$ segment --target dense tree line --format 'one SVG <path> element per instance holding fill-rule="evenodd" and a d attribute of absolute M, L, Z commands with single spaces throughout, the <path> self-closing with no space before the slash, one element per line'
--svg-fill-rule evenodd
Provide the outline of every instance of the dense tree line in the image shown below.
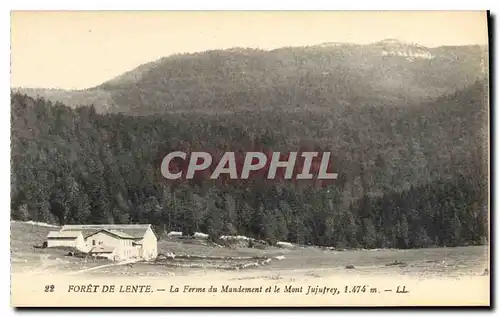
<path fill-rule="evenodd" d="M 135 117 L 118 114 L 98 114 L 93 107 L 68 108 L 62 104 L 16 94 L 12 94 L 11 177 L 11 217 L 15 219 L 42 221 L 53 223 L 153 223 L 162 231 L 181 230 L 188 234 L 197 231 L 209 233 L 214 238 L 222 234 L 241 234 L 271 241 L 284 240 L 300 243 L 344 247 L 393 247 L 404 248 L 482 243 L 487 236 L 487 112 L 484 83 L 480 82 L 467 89 L 417 107 L 349 107 L 321 112 L 308 111 L 294 112 L 273 111 L 243 112 L 214 115 L 190 113 Z M 325 186 L 314 182 L 267 182 L 260 179 L 229 183 L 198 178 L 188 182 L 169 182 L 160 175 L 160 163 L 166 153 L 177 150 L 249 151 L 257 148 L 287 152 L 299 149 L 312 149 L 332 152 L 339 179 Z"/>

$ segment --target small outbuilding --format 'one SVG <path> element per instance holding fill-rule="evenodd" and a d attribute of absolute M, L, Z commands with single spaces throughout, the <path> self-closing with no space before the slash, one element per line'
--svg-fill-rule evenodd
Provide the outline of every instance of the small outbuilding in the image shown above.
<path fill-rule="evenodd" d="M 50 231 L 47 237 L 47 247 L 72 247 L 77 249 L 81 251 L 85 251 L 86 247 L 86 243 L 81 231 L 69 231 L 65 232 L 61 231 Z"/>

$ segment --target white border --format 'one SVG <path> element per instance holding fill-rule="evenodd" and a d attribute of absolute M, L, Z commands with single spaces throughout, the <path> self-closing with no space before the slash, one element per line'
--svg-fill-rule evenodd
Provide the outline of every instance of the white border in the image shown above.
<path fill-rule="evenodd" d="M 483 0 L 476 1 L 456 0 L 452 2 L 440 3 L 434 0 L 421 0 L 413 2 L 400 2 L 392 0 L 367 1 L 350 1 L 336 2 L 325 0 L 300 1 L 298 0 L 280 1 L 256 0 L 243 2 L 216 0 L 209 1 L 197 0 L 186 0 L 175 3 L 170 2 L 166 4 L 159 1 L 149 0 L 134 1 L 130 0 L 116 1 L 111 1 L 89 0 L 78 2 L 70 2 L 62 0 L 48 0 L 41 2 L 33 0 L 19 0 L 12 4 L 9 9 L 14 10 L 482 10 L 491 9 L 495 1 Z"/>
<path fill-rule="evenodd" d="M 3 256 L 2 260 L 3 284 L 1 293 L 5 301 L 2 306 L 2 316 L 12 316 L 17 312 L 10 308 L 10 246 L 9 242 L 10 196 L 10 84 L 10 10 L 483 10 L 490 9 L 494 15 L 499 13 L 498 7 L 499 1 L 477 0 L 473 1 L 457 0 L 438 3 L 434 0 L 421 0 L 413 2 L 407 2 L 391 0 L 368 1 L 347 1 L 337 2 L 325 0 L 317 0 L 299 1 L 295 0 L 281 1 L 257 0 L 242 2 L 216 0 L 204 1 L 184 0 L 178 3 L 162 4 L 158 1 L 146 0 L 137 1 L 129 0 L 114 1 L 92 0 L 70 2 L 66 0 L 51 0 L 47 1 L 21 0 L 14 3 L 7 1 L 1 1 L 2 9 L 0 19 L 2 25 L 0 32 L 2 47 L 0 53 L 2 57 L 2 86 L 0 125 L 0 145 L 2 149 L 0 176 L 4 186 L 0 186 L 0 198 L 4 206 L 3 215 L 6 219 L 0 223 L 0 230 L 4 235 L 2 242 Z M 155 312 L 160 314 L 177 315 L 181 312 L 165 311 Z M 49 316 L 55 313 L 68 313 L 64 312 L 45 311 L 39 313 Z M 495 187 L 494 197 L 500 197 L 500 189 Z M 344 314 L 340 311 L 326 311 L 325 314 Z M 202 312 L 209 315 L 219 315 L 223 312 Z M 500 122 L 498 109 L 495 113 L 495 122 Z M 88 311 L 80 312 L 74 310 L 73 314 L 88 314 Z M 247 313 L 237 312 L 243 314 L 255 313 L 266 314 L 268 313 L 252 311 Z M 459 311 L 450 314 L 471 313 L 470 311 Z M 498 246 L 495 242 L 495 252 L 498 260 Z M 109 312 L 116 314 L 128 314 L 122 310 L 117 312 Z M 441 316 L 442 312 L 436 312 L 429 315 Z M 498 213 L 494 226 L 498 228 Z M 92 312 L 97 315 L 104 314 L 108 312 Z M 129 312 L 138 315 L 145 312 Z M 281 314 L 289 314 L 294 311 L 288 311 Z M 497 82 L 493 88 L 497 92 Z M 233 314 L 236 312 L 225 312 L 225 314 Z M 189 310 L 186 314 L 196 313 Z M 495 53 L 499 49 L 495 44 Z M 496 139 L 495 148 L 499 145 Z M 496 106 L 496 100 L 491 102 Z M 495 127 L 493 134 L 497 135 Z M 498 272 L 495 265 L 496 277 Z M 301 311 L 304 315 L 309 312 Z M 495 150 L 495 155 L 498 160 L 498 156 Z"/>

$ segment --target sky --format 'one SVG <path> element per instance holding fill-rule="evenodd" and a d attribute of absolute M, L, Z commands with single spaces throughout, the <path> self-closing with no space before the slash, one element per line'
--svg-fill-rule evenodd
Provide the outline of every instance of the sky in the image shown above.
<path fill-rule="evenodd" d="M 349 42 L 363 44 L 375 42 L 387 38 L 395 38 L 402 41 L 416 43 L 426 46 L 484 44 L 488 42 L 486 15 L 485 11 L 401 11 L 385 12 L 353 11 L 349 12 L 331 11 L 302 12 L 298 11 L 210 12 L 206 11 L 176 12 L 145 11 L 141 12 L 127 11 L 53 11 L 16 11 L 11 13 L 11 87 L 78 89 L 93 87 L 140 65 L 168 55 L 234 47 L 246 47 L 270 49 L 286 46 L 312 45 L 327 42 Z"/>

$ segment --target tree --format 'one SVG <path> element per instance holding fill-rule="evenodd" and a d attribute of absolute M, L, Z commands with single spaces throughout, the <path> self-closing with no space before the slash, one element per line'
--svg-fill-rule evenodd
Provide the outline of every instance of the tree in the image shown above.
<path fill-rule="evenodd" d="M 401 215 L 401 219 L 397 224 L 397 229 L 396 240 L 397 238 L 396 244 L 395 244 L 397 248 L 404 249 L 408 248 L 409 239 L 408 238 L 408 223 L 405 214 Z"/>
<path fill-rule="evenodd" d="M 368 249 L 374 248 L 376 247 L 377 239 L 376 233 L 371 219 L 369 218 L 364 218 L 362 222 L 363 223 L 362 228 L 362 244 L 363 244 L 365 248 L 370 248 Z"/>

